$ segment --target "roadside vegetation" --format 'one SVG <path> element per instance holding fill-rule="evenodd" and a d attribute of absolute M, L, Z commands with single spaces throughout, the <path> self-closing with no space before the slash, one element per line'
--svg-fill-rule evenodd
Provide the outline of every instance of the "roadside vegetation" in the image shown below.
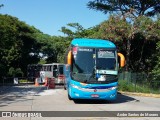
<path fill-rule="evenodd" d="M 160 93 L 160 89 L 158 88 L 153 87 L 148 84 L 149 85 L 145 84 L 141 84 L 129 83 L 128 81 L 124 80 L 119 80 L 118 85 L 119 83 L 118 87 L 118 91 L 131 92 L 146 93 L 159 94 Z"/>

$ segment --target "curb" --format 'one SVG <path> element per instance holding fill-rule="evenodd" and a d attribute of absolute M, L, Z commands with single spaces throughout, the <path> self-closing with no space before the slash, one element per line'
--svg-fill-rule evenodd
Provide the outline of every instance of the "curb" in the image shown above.
<path fill-rule="evenodd" d="M 129 95 L 137 96 L 148 97 L 160 98 L 160 94 L 156 94 L 148 93 L 140 93 L 130 92 L 118 91 L 120 94 Z"/>

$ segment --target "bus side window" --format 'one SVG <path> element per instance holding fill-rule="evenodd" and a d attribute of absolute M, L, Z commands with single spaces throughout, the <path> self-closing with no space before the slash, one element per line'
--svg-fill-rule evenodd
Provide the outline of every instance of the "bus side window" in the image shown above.
<path fill-rule="evenodd" d="M 43 70 L 46 71 L 46 66 L 43 66 Z"/>
<path fill-rule="evenodd" d="M 57 71 L 57 65 L 54 65 L 54 71 Z"/>
<path fill-rule="evenodd" d="M 49 71 L 52 71 L 52 66 L 50 66 L 49 69 Z"/>
<path fill-rule="evenodd" d="M 59 74 L 64 74 L 63 71 L 63 66 L 59 66 Z"/>
<path fill-rule="evenodd" d="M 51 71 L 51 66 L 48 66 L 47 71 Z"/>

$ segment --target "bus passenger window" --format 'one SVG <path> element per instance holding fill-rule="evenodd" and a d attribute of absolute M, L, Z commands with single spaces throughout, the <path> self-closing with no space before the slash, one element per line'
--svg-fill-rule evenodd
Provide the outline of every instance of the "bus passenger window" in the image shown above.
<path fill-rule="evenodd" d="M 51 71 L 51 66 L 48 66 L 48 67 L 47 71 Z"/>

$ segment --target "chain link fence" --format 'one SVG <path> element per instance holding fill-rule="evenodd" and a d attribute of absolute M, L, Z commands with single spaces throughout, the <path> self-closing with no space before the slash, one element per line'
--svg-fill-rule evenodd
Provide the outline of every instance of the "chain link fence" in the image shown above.
<path fill-rule="evenodd" d="M 146 73 L 142 73 L 128 72 L 122 72 L 120 73 L 119 74 L 119 90 L 133 92 L 151 93 L 153 93 L 160 94 L 160 80 L 158 81 L 159 80 L 155 81 L 153 80 L 151 75 L 147 75 Z"/>

